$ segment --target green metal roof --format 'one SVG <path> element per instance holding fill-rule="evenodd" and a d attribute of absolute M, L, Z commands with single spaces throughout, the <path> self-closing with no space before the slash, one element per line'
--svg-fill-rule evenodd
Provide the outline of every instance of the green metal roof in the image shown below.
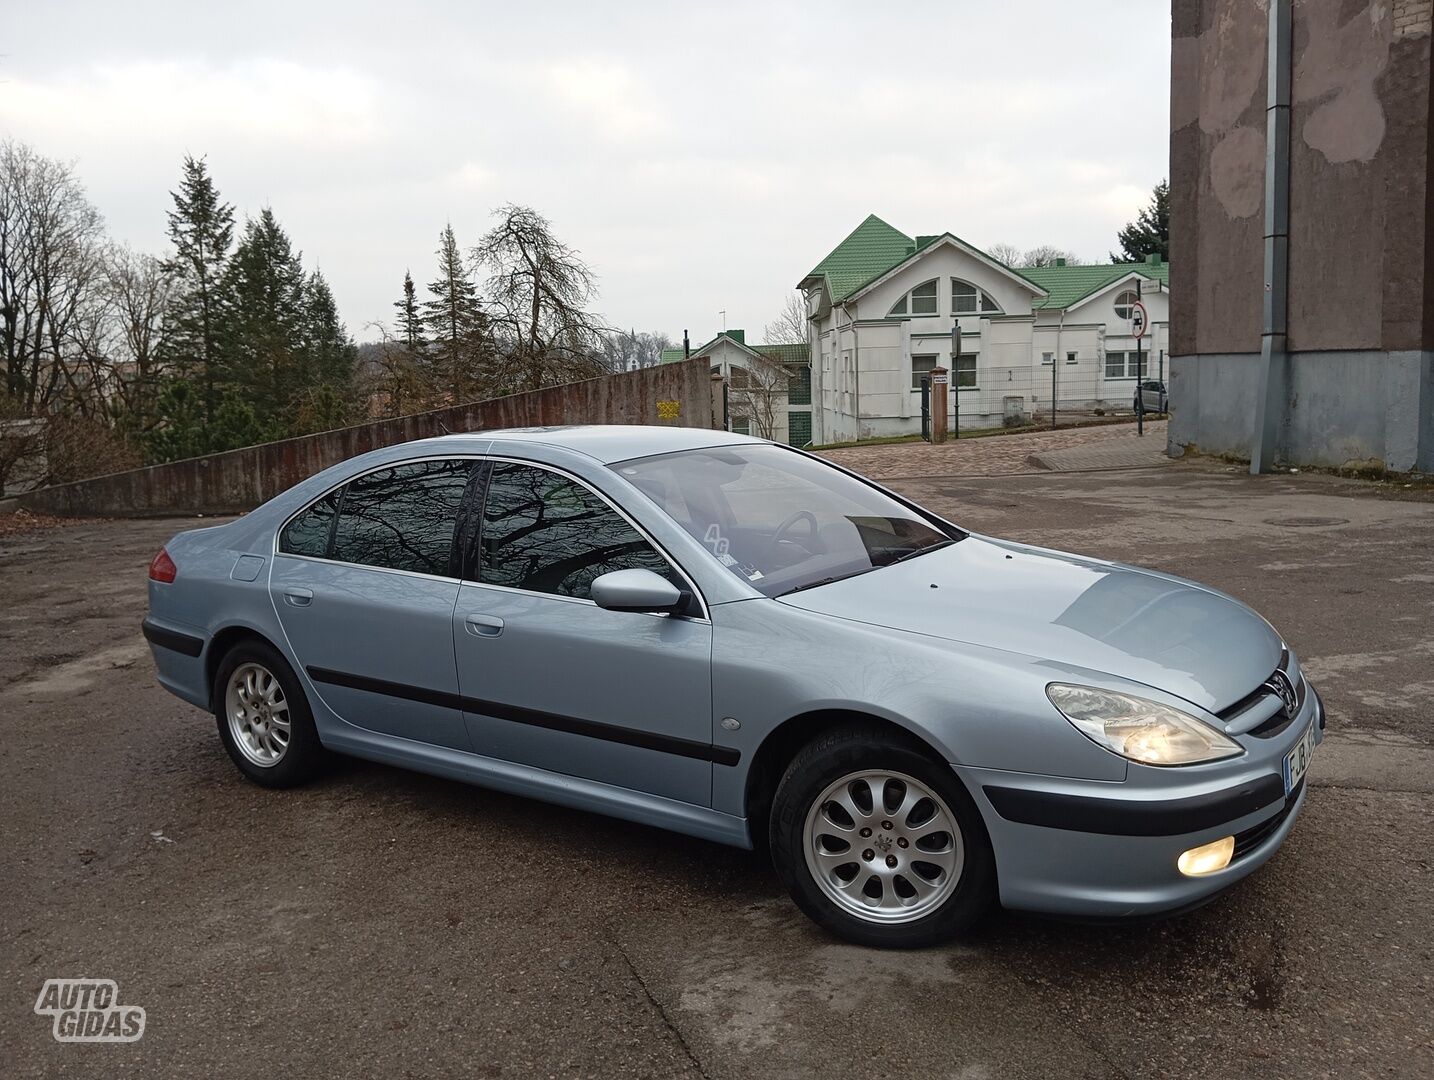
<path fill-rule="evenodd" d="M 1024 279 L 1038 289 L 1044 290 L 1044 286 L 1023 270 L 1007 266 L 949 231 L 944 233 L 921 235 L 912 240 L 872 213 L 802 280 L 820 276 L 825 279 L 833 303 L 839 303 L 915 254 L 946 237 Z"/>
<path fill-rule="evenodd" d="M 916 249 L 916 242 L 872 213 L 805 277 L 825 278 L 832 302 L 840 302 L 871 280 L 879 276 L 911 255 Z"/>
<path fill-rule="evenodd" d="M 746 343 L 743 331 L 724 331 L 705 344 L 692 349 L 691 355 L 695 356 L 724 336 L 744 347 L 765 356 L 778 363 L 795 363 L 808 362 L 810 355 L 809 343 L 763 345 Z M 660 355 L 660 363 L 670 363 L 684 360 L 682 347 L 663 349 Z"/>
<path fill-rule="evenodd" d="M 1138 263 L 1106 264 L 1074 266 L 1053 266 L 1023 269 L 1021 273 L 1047 291 L 1049 296 L 1033 301 L 1033 309 L 1064 309 L 1072 306 L 1115 281 L 1135 272 L 1169 288 L 1169 263 Z"/>

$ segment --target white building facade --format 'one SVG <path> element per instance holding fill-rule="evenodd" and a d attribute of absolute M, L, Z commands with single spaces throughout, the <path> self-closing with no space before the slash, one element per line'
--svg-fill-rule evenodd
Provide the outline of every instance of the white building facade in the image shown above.
<path fill-rule="evenodd" d="M 1163 379 L 1168 338 L 1168 265 L 1158 262 L 1013 270 L 952 234 L 908 237 L 872 214 L 797 285 L 806 298 L 810 330 L 813 443 L 823 443 L 915 433 L 921 431 L 921 380 L 934 366 L 948 368 L 952 411 L 962 427 L 991 427 L 1057 410 L 1111 412 L 1131 409 L 1138 382 L 1137 347 L 1131 320 L 1137 296 L 1149 315 L 1141 345 L 1139 371 L 1147 380 Z M 953 349 L 953 329 L 959 326 L 959 349 Z"/>

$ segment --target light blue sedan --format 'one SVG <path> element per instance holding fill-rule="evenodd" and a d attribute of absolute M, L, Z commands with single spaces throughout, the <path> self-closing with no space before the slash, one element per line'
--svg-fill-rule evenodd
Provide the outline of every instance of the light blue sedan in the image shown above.
<path fill-rule="evenodd" d="M 1198 905 L 1263 864 L 1285 840 L 1306 797 L 1303 775 L 1326 722 L 1321 701 L 1280 636 L 1251 609 L 1210 589 L 1163 574 L 975 535 L 858 476 L 803 452 L 748 437 L 695 429 L 609 426 L 520 430 L 449 436 L 379 449 L 321 472 L 234 522 L 176 535 L 150 565 L 148 637 L 163 687 L 215 715 L 224 747 L 247 778 L 277 788 L 312 778 L 330 751 L 351 754 L 744 847 L 765 845 L 795 902 L 819 924 L 852 941 L 883 946 L 927 945 L 963 931 L 996 898 L 1009 907 L 1088 918 L 1159 914 Z"/>

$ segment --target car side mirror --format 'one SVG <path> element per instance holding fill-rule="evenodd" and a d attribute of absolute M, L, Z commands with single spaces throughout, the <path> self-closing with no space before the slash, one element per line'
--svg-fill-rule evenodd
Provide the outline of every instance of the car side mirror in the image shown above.
<path fill-rule="evenodd" d="M 593 581 L 590 588 L 591 599 L 600 607 L 608 610 L 645 613 L 679 613 L 685 611 L 692 595 L 651 570 L 634 568 L 609 572 L 600 576 Z"/>

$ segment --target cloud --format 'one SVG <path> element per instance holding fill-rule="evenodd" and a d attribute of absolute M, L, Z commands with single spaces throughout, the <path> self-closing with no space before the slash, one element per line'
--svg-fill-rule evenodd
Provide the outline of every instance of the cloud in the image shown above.
<path fill-rule="evenodd" d="M 652 87 L 626 64 L 608 59 L 588 58 L 545 65 L 533 73 L 535 80 L 550 100 L 570 115 L 589 125 L 608 139 L 624 141 L 655 137 L 667 130 L 669 126 Z"/>
<path fill-rule="evenodd" d="M 13 78 L 0 98 L 0 123 L 13 130 L 94 142 L 124 141 L 140 149 L 153 142 L 169 143 L 176 133 L 209 144 L 231 140 L 311 148 L 372 142 L 384 135 L 379 88 L 370 78 L 346 69 L 307 66 L 285 60 L 256 58 L 213 69 L 195 61 L 150 61 L 98 64 L 91 68 L 58 73 L 53 79 Z"/>

